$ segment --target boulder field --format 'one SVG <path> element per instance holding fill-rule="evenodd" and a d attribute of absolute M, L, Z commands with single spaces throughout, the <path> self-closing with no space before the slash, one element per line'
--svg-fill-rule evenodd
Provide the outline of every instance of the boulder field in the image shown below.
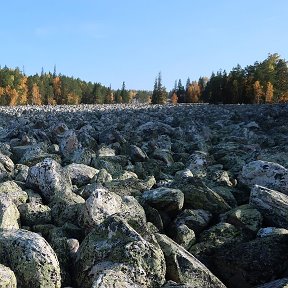
<path fill-rule="evenodd" d="M 288 284 L 288 105 L 222 105 L 193 104 L 187 105 L 105 105 L 0 107 L 0 287 L 45 288 L 69 287 L 80 288 L 173 288 L 285 288 Z"/>

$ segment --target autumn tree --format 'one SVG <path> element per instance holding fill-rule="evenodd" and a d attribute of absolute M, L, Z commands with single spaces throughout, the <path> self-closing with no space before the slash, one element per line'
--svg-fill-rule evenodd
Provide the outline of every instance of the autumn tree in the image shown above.
<path fill-rule="evenodd" d="M 31 104 L 36 105 L 40 105 L 42 104 L 40 91 L 38 86 L 35 82 L 32 87 L 31 96 L 32 94 Z"/>
<path fill-rule="evenodd" d="M 262 98 L 264 94 L 263 93 L 262 87 L 259 81 L 257 79 L 253 85 L 254 99 L 254 103 L 259 104 L 261 101 L 262 103 Z"/>
<path fill-rule="evenodd" d="M 200 87 L 196 81 L 193 81 L 189 86 L 186 93 L 186 103 L 197 103 L 199 101 L 200 93 Z"/>
<path fill-rule="evenodd" d="M 273 101 L 273 92 L 274 94 L 273 86 L 269 81 L 267 84 L 265 96 L 265 103 L 272 103 Z"/>
<path fill-rule="evenodd" d="M 178 98 L 176 92 L 174 92 L 171 97 L 171 103 L 173 104 L 177 104 Z"/>

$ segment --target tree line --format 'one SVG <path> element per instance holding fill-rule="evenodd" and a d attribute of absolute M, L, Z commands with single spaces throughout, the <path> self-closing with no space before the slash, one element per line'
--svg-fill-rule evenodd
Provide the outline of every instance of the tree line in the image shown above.
<path fill-rule="evenodd" d="M 287 62 L 277 54 L 269 54 L 267 58 L 261 62 L 257 62 L 244 68 L 238 65 L 228 73 L 221 70 L 216 73 L 212 73 L 211 77 L 201 77 L 196 81 L 191 81 L 189 77 L 183 86 L 181 79 L 175 81 L 173 89 L 168 93 L 162 83 L 162 77 L 160 72 L 155 80 L 153 91 L 139 90 L 127 90 L 125 82 L 122 83 L 121 89 L 114 90 L 99 83 L 86 82 L 77 78 L 70 77 L 56 73 L 56 67 L 53 72 L 44 73 L 43 68 L 41 74 L 36 74 L 32 76 L 28 76 L 18 68 L 14 69 L 6 67 L 0 68 L 0 105 L 7 105 L 11 106 L 28 104 L 35 105 L 87 104 L 132 103 L 130 102 L 141 103 L 163 104 L 170 102 L 174 104 L 179 103 L 219 103 L 228 104 L 243 103 L 247 104 L 270 103 L 288 102 L 288 69 Z"/>
<path fill-rule="evenodd" d="M 287 62 L 277 54 L 269 54 L 267 58 L 261 62 L 257 62 L 244 68 L 238 65 L 228 73 L 220 70 L 215 74 L 213 72 L 210 78 L 204 77 L 200 77 L 198 81 L 191 81 L 188 77 L 185 88 L 182 84 L 181 79 L 175 82 L 174 89 L 171 90 L 168 96 L 168 100 L 173 103 L 201 103 L 201 102 L 217 104 L 221 103 L 226 104 L 234 104 L 238 103 L 243 104 L 278 103 L 288 102 L 288 69 Z"/>
<path fill-rule="evenodd" d="M 18 68 L 13 69 L 6 67 L 0 68 L 0 105 L 7 105 L 11 106 L 20 105 L 61 105 L 65 104 L 76 105 L 81 103 L 86 104 L 99 104 L 122 103 L 131 103 L 132 101 L 143 102 L 148 102 L 151 97 L 151 92 L 145 91 L 127 90 L 126 87 L 125 82 L 122 83 L 121 89 L 114 90 L 99 83 L 88 82 L 56 73 L 55 67 L 53 73 L 50 72 L 46 73 L 42 70 L 41 74 L 36 74 L 32 76 L 27 76 Z"/>

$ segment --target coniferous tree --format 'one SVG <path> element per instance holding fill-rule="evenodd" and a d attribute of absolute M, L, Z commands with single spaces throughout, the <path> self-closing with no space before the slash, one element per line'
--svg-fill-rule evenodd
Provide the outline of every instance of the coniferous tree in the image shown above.
<path fill-rule="evenodd" d="M 127 90 L 126 89 L 125 81 L 123 81 L 121 90 L 120 95 L 122 99 L 122 102 L 125 103 L 129 103 L 129 95 Z"/>
<path fill-rule="evenodd" d="M 165 104 L 167 100 L 167 94 L 166 89 L 162 84 L 162 79 L 160 71 L 158 75 L 158 76 L 155 80 L 154 87 L 152 95 L 152 104 Z"/>

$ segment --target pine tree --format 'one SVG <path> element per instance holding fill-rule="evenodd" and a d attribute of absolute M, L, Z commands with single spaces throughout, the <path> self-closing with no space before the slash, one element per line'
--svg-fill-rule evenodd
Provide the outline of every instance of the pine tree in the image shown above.
<path fill-rule="evenodd" d="M 162 87 L 162 79 L 160 71 L 157 78 L 156 76 L 154 87 L 152 95 L 152 104 L 165 104 L 167 100 L 167 94 L 166 89 L 163 85 Z"/>
<path fill-rule="evenodd" d="M 126 89 L 125 81 L 123 81 L 121 90 L 120 95 L 122 99 L 123 103 L 129 103 L 129 95 L 127 90 Z"/>

